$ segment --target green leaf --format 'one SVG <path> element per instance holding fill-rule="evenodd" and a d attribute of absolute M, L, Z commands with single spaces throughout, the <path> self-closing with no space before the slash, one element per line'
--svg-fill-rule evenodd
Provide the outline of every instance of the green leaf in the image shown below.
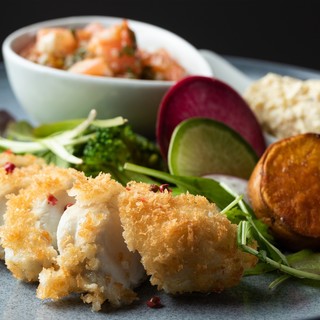
<path fill-rule="evenodd" d="M 274 280 L 274 281 L 271 282 L 269 286 L 270 289 L 274 289 L 282 283 L 287 280 L 291 278 L 291 276 L 287 274 L 284 274 L 282 275 Z"/>
<path fill-rule="evenodd" d="M 6 137 L 9 139 L 24 141 L 29 141 L 33 139 L 33 128 L 31 124 L 25 121 L 20 121 L 16 122 L 11 122 L 8 126 L 6 130 Z"/>
<path fill-rule="evenodd" d="M 320 275 L 320 254 L 319 252 L 315 252 L 311 250 L 306 249 L 289 255 L 288 254 L 287 258 L 291 266 L 297 269 L 305 271 L 310 272 L 316 273 Z"/>
<path fill-rule="evenodd" d="M 297 268 L 281 263 L 283 262 L 276 261 L 270 258 L 265 250 L 255 249 L 249 246 L 248 245 L 248 241 L 249 237 L 247 237 L 247 231 L 251 224 L 247 221 L 241 221 L 239 225 L 237 230 L 238 234 L 237 236 L 238 240 L 238 244 L 242 249 L 243 251 L 253 255 L 259 258 L 263 262 L 271 266 L 275 269 L 287 274 L 298 278 L 302 278 L 320 281 L 320 274 L 315 273 L 297 269 Z"/>
<path fill-rule="evenodd" d="M 130 163 L 126 163 L 123 169 L 147 175 L 154 177 L 163 181 L 177 185 L 182 192 L 188 192 L 195 195 L 202 195 L 206 197 L 209 201 L 213 202 L 221 209 L 222 209 L 229 205 L 235 198 L 229 193 L 224 189 L 221 186 L 217 181 L 211 179 L 198 177 L 193 177 L 177 176 L 164 172 L 140 166 Z"/>
<path fill-rule="evenodd" d="M 266 273 L 272 272 L 272 271 L 276 270 L 274 267 L 269 264 L 260 261 L 252 268 L 246 269 L 244 273 L 245 276 L 260 275 Z"/>
<path fill-rule="evenodd" d="M 73 119 L 71 120 L 67 120 L 58 122 L 43 124 L 33 129 L 32 133 L 34 137 L 38 138 L 42 138 L 66 131 L 72 130 L 87 119 Z M 108 119 L 98 120 L 93 120 L 91 124 L 97 127 L 108 127 L 119 126 L 124 124 L 128 121 L 122 117 L 114 117 L 116 118 Z"/>

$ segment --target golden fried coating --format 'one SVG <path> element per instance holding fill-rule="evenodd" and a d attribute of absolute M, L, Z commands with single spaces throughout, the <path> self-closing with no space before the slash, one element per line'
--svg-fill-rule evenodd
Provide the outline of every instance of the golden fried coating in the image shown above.
<path fill-rule="evenodd" d="M 137 250 L 142 255 L 142 261 L 152 284 L 169 293 L 202 292 L 218 292 L 238 284 L 243 274 L 244 266 L 248 261 L 237 247 L 236 240 L 236 227 L 223 214 L 219 213 L 217 207 L 204 197 L 185 194 L 174 196 L 169 191 L 159 192 L 153 192 L 148 184 L 132 182 L 127 186 L 127 192 L 120 195 L 120 218 L 124 228 L 124 237 L 129 249 L 133 251 Z"/>
<path fill-rule="evenodd" d="M 59 299 L 72 293 L 81 293 L 83 301 L 87 303 L 92 303 L 92 309 L 96 311 L 100 310 L 103 303 L 107 300 L 112 304 L 116 306 L 130 303 L 136 299 L 136 293 L 131 289 L 138 285 L 145 276 L 145 272 L 140 262 L 140 255 L 129 251 L 124 241 L 122 234 L 123 230 L 120 221 L 118 209 L 118 196 L 126 190 L 121 184 L 110 178 L 110 174 L 101 174 L 95 178 L 85 178 L 79 179 L 69 193 L 76 198 L 75 204 L 67 209 L 59 223 L 58 232 L 58 247 L 60 254 L 57 259 L 58 267 L 45 269 L 39 275 L 40 284 L 37 291 L 37 296 L 42 299 Z"/>
<path fill-rule="evenodd" d="M 0 153 L 0 202 L 1 200 L 0 209 L 1 207 L 0 216 L 0 222 L 2 222 L 2 216 L 5 210 L 6 195 L 13 193 L 17 193 L 20 189 L 25 187 L 29 185 L 32 181 L 33 175 L 39 172 L 41 168 L 45 166 L 45 162 L 41 159 L 30 155 L 15 155 L 9 152 Z"/>
<path fill-rule="evenodd" d="M 7 195 L 12 194 L 16 194 L 22 189 L 28 186 L 33 181 L 33 176 L 39 172 L 45 165 L 44 160 L 31 155 L 16 155 L 10 152 L 2 152 L 0 155 L 0 226 L 4 225 L 3 224 L 3 216 L 6 210 Z M 4 259 L 4 250 L 0 245 L 0 259 Z"/>
<path fill-rule="evenodd" d="M 5 151 L 1 153 L 0 154 L 0 168 L 1 168 L 7 163 L 14 163 L 18 168 L 25 167 L 29 166 L 36 163 L 43 166 L 46 163 L 43 159 L 30 154 L 22 155 L 18 155 L 13 153 L 9 151 Z"/>
<path fill-rule="evenodd" d="M 37 281 L 39 273 L 43 267 L 48 267 L 55 265 L 57 253 L 56 234 L 58 223 L 67 205 L 75 200 L 67 194 L 67 190 L 71 188 L 76 178 L 83 174 L 73 169 L 65 169 L 52 166 L 46 166 L 35 175 L 31 184 L 27 187 L 23 189 L 16 195 L 12 194 L 8 196 L 7 209 L 4 218 L 4 224 L 0 230 L 2 246 L 5 248 L 5 262 L 8 268 L 16 278 L 26 281 Z"/>

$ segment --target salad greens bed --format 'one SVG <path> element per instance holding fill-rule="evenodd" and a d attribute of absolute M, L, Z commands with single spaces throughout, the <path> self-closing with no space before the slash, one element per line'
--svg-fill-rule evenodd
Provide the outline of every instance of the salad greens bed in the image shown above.
<path fill-rule="evenodd" d="M 313 285 L 320 280 L 320 253 L 309 250 L 303 250 L 293 253 L 282 252 L 276 245 L 274 239 L 268 232 L 267 226 L 257 219 L 249 205 L 242 200 L 242 195 L 237 195 L 225 185 L 214 180 L 200 177 L 178 176 L 170 174 L 156 144 L 133 131 L 125 119 L 121 117 L 105 120 L 95 120 L 96 114 L 93 109 L 87 119 L 71 120 L 42 125 L 34 128 L 27 121 L 11 122 L 5 132 L 5 137 L 0 137 L 0 151 L 10 150 L 18 154 L 31 153 L 43 158 L 49 163 L 64 167 L 72 167 L 83 171 L 89 176 L 95 176 L 101 172 L 109 172 L 112 177 L 124 185 L 131 180 L 153 183 L 169 183 L 172 188 L 174 194 L 188 192 L 192 194 L 205 196 L 208 200 L 216 204 L 232 223 L 237 224 L 237 238 L 238 246 L 244 251 L 257 257 L 259 261 L 255 267 L 246 271 L 245 275 L 257 275 L 269 272 L 277 272 L 279 276 L 269 285 L 272 289 L 287 279 L 292 277 L 311 280 Z"/>
<path fill-rule="evenodd" d="M 161 170 L 165 170 L 165 165 L 157 146 L 146 138 L 135 133 L 124 118 L 120 117 L 104 120 L 95 120 L 96 113 L 93 109 L 86 120 L 81 119 L 65 121 L 48 124 L 33 128 L 29 123 L 24 121 L 18 122 L 11 122 L 6 129 L 6 138 L 0 137 L 0 151 L 8 149 L 15 153 L 30 153 L 43 158 L 48 162 L 63 167 L 73 167 L 84 172 L 89 176 L 95 176 L 100 172 L 109 172 L 113 178 L 124 184 L 132 180 L 147 178 L 138 174 L 125 171 L 123 167 L 126 162 L 131 162 L 148 167 Z M 147 179 L 148 182 L 153 180 Z"/>

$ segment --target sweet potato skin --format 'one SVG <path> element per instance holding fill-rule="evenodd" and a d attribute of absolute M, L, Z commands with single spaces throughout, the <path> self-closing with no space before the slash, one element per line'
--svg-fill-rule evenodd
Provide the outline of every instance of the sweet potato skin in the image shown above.
<path fill-rule="evenodd" d="M 320 249 L 320 135 L 313 133 L 306 133 L 281 140 L 269 146 L 258 162 L 249 180 L 248 187 L 248 195 L 256 216 L 266 223 L 276 238 L 288 249 L 295 250 L 306 248 Z"/>

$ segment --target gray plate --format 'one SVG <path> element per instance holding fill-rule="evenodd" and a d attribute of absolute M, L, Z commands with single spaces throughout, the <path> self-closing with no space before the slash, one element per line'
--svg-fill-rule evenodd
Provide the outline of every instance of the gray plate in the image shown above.
<path fill-rule="evenodd" d="M 274 290 L 268 289 L 268 285 L 276 276 L 270 275 L 244 278 L 239 286 L 218 294 L 203 295 L 199 294 L 193 294 L 174 297 L 160 292 L 147 283 L 137 289 L 139 300 L 131 306 L 117 310 L 110 308 L 106 302 L 100 313 L 92 313 L 89 306 L 82 303 L 76 295 L 58 302 L 42 301 L 38 300 L 35 295 L 36 285 L 23 283 L 14 279 L 6 268 L 3 262 L 0 262 L 0 320 L 23 319 L 27 320 L 36 319 L 80 319 L 132 319 L 220 319 L 254 319 L 258 320 L 279 319 L 317 319 L 320 315 L 320 286 L 308 286 L 299 280 L 290 280 Z M 255 80 L 269 72 L 276 72 L 280 74 L 288 75 L 303 79 L 312 78 L 320 78 L 320 74 L 314 71 L 287 65 L 227 56 L 228 60 Z M 27 115 L 20 108 L 9 86 L 3 65 L 0 63 L 0 109 L 5 109 L 11 112 L 17 119 L 27 119 Z M 146 306 L 146 301 L 155 294 L 159 296 L 164 305 L 163 309 L 151 309 Z"/>
<path fill-rule="evenodd" d="M 320 72 L 314 70 L 282 63 L 272 62 L 253 59 L 243 58 L 244 57 L 225 56 L 226 59 L 233 64 L 242 71 L 248 75 L 251 79 L 257 79 L 265 75 L 269 72 L 277 73 L 283 75 L 289 76 L 305 80 L 311 78 L 316 79 L 320 79 Z"/>

